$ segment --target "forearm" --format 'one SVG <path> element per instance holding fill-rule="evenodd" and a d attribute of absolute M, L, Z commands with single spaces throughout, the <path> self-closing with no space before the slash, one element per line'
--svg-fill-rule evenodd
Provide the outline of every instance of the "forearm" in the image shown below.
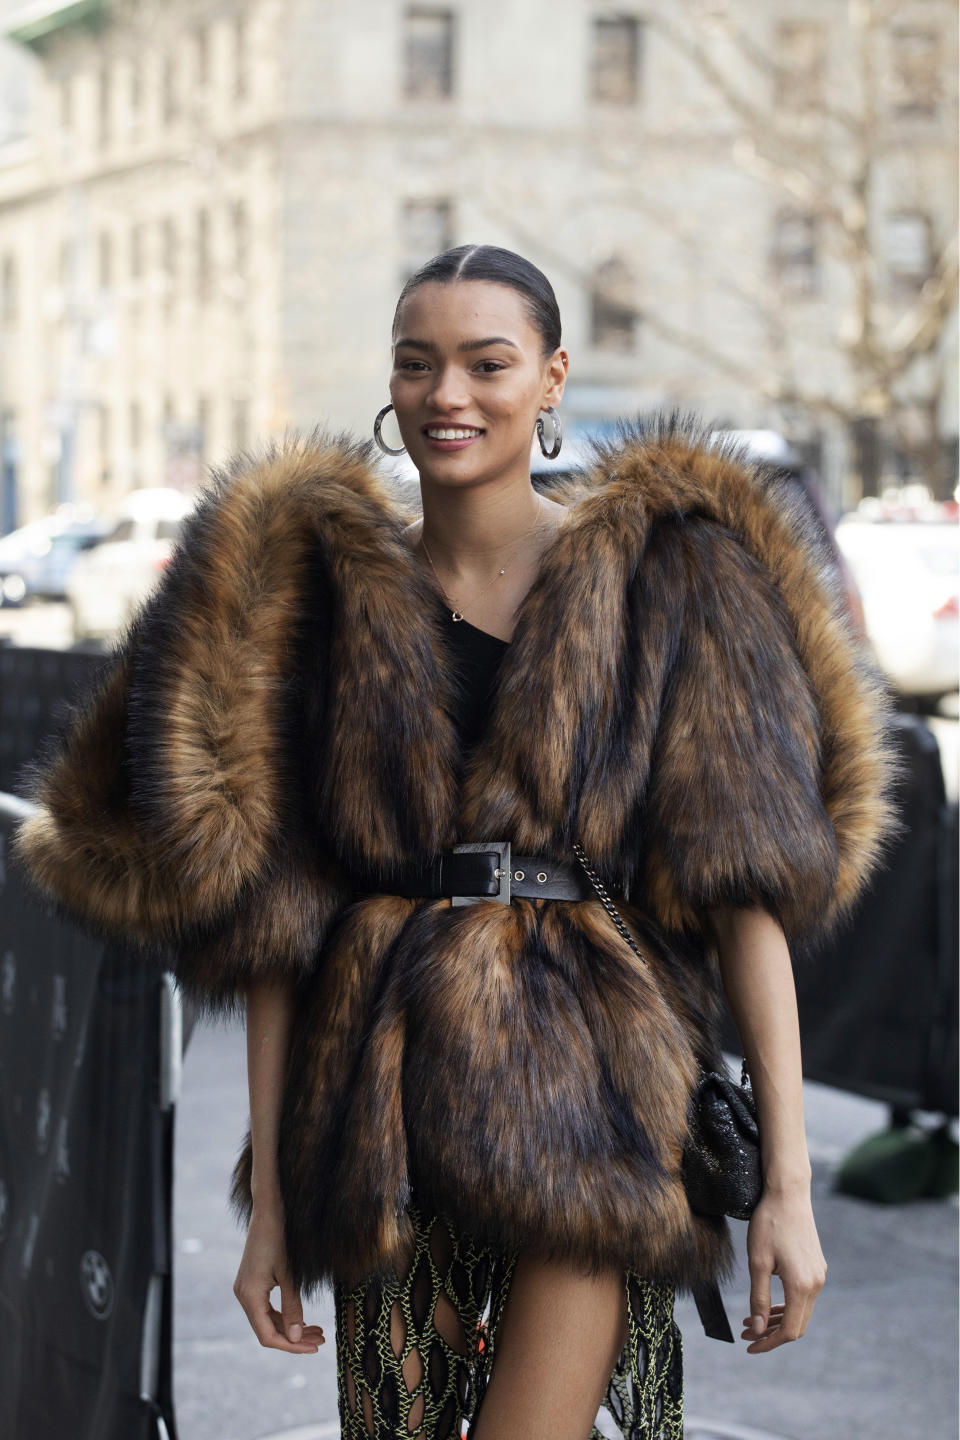
<path fill-rule="evenodd" d="M 260 981 L 249 985 L 246 1001 L 247 1055 L 252 1157 L 251 1190 L 254 1203 L 273 1202 L 279 1197 L 279 1179 L 276 1160 L 281 1105 L 288 1055 L 293 1006 L 294 985 L 292 981 Z"/>
<path fill-rule="evenodd" d="M 742 1041 L 757 1104 L 765 1188 L 772 1191 L 792 1189 L 809 1183 L 811 1172 L 804 1125 L 800 1037 L 795 985 L 788 947 L 779 923 L 765 909 L 726 906 L 713 909 L 708 915 L 716 937 L 723 985 Z"/>

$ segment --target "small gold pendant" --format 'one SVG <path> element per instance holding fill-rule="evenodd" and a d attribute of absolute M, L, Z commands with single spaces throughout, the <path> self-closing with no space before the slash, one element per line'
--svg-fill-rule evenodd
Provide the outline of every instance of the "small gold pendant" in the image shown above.
<path fill-rule="evenodd" d="M 452 617 L 453 621 L 462 621 L 464 618 L 462 614 L 456 611 L 452 611 Z"/>

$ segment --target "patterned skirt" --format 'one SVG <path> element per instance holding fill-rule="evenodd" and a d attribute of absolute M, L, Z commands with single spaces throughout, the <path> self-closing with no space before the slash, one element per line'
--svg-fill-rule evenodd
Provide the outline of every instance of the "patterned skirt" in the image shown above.
<path fill-rule="evenodd" d="M 444 1214 L 423 1215 L 413 1202 L 408 1208 L 415 1235 L 415 1249 L 408 1271 L 399 1281 L 373 1277 L 352 1288 L 334 1285 L 339 1414 L 342 1440 L 455 1440 L 472 1434 L 495 1358 L 498 1327 L 517 1258 L 477 1246 L 469 1235 L 459 1234 Z M 674 1292 L 670 1286 L 652 1283 L 633 1271 L 625 1271 L 629 1336 L 613 1371 L 600 1409 L 608 1412 L 611 1423 L 592 1427 L 589 1440 L 618 1435 L 623 1440 L 682 1440 L 682 1339 L 673 1316 Z"/>

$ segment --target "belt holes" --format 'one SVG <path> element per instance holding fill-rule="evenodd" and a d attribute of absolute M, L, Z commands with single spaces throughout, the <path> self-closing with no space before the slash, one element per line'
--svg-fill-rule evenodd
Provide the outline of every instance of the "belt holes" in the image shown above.
<path fill-rule="evenodd" d="M 538 882 L 542 883 L 546 881 L 548 877 L 545 872 L 538 872 L 537 877 Z"/>
<path fill-rule="evenodd" d="M 514 880 L 522 881 L 525 877 L 525 872 L 522 870 L 518 870 L 514 872 Z"/>

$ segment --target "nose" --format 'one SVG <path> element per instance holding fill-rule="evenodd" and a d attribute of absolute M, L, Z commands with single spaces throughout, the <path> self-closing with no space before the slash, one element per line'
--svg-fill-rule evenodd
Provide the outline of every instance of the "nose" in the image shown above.
<path fill-rule="evenodd" d="M 445 413 L 469 405 L 470 397 L 464 385 L 462 374 L 457 367 L 443 365 L 437 369 L 434 382 L 428 393 L 428 403 L 438 411 Z"/>

